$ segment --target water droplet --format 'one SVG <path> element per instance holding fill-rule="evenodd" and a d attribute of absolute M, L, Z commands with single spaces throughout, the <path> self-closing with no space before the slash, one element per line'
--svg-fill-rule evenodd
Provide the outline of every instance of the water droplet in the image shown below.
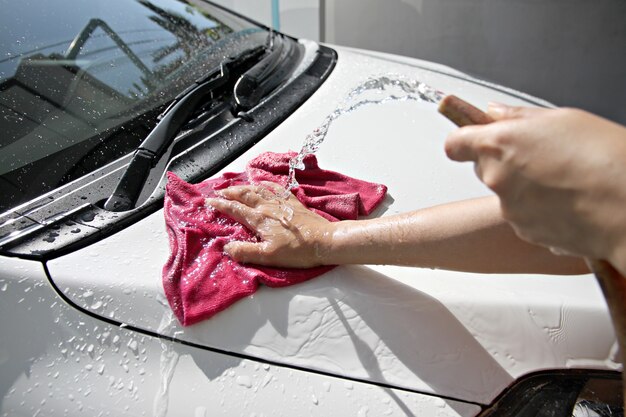
<path fill-rule="evenodd" d="M 236 379 L 237 384 L 244 387 L 249 388 L 253 385 L 252 384 L 250 377 L 246 375 L 241 375 L 243 376 L 238 376 Z"/>
<path fill-rule="evenodd" d="M 132 339 L 128 344 L 128 346 L 136 355 L 138 351 L 138 344 L 136 340 L 134 339 Z"/>
<path fill-rule="evenodd" d="M 273 378 L 273 376 L 269 373 L 265 375 L 261 383 L 261 387 L 265 387 L 270 383 Z"/>
<path fill-rule="evenodd" d="M 89 212 L 87 213 L 83 213 L 81 216 L 81 220 L 85 222 L 90 222 L 94 220 L 96 215 L 94 212 L 89 213 Z"/>

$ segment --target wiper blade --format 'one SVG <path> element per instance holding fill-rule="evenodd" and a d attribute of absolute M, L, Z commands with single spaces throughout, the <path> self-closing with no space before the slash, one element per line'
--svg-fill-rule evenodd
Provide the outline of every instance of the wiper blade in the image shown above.
<path fill-rule="evenodd" d="M 227 83 L 231 76 L 231 71 L 234 67 L 246 64 L 257 59 L 266 52 L 266 46 L 259 46 L 245 51 L 238 55 L 224 60 L 218 66 L 175 97 L 173 101 L 159 117 L 159 121 L 155 127 L 136 150 L 130 163 L 123 174 L 113 193 L 104 204 L 104 209 L 115 212 L 126 211 L 134 208 L 152 169 L 157 165 L 161 158 L 174 140 L 178 131 L 188 120 L 199 104 L 203 100 L 215 90 Z"/>
<path fill-rule="evenodd" d="M 267 41 L 272 45 L 271 52 L 249 70 L 241 76 L 235 85 L 233 94 L 239 110 L 247 111 L 255 106 L 266 96 L 280 85 L 294 69 L 301 56 L 299 48 L 292 42 L 286 41 L 283 35 L 273 35 Z"/>

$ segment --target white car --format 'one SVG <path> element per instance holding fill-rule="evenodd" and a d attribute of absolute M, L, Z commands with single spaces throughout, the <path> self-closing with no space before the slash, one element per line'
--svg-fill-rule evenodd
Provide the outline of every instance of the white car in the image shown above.
<path fill-rule="evenodd" d="M 293 39 L 202 0 L 79 1 L 79 0 L 4 2 L 0 16 L 3 42 L 0 46 L 0 384 L 0 416 L 472 416 L 623 416 L 617 343 L 602 294 L 593 275 L 563 277 L 538 275 L 486 275 L 392 266 L 344 266 L 297 285 L 281 288 L 263 287 L 210 318 L 185 328 L 177 321 L 164 294 L 161 271 L 170 254 L 162 207 L 167 170 L 192 183 L 245 169 L 247 162 L 264 152 L 299 151 L 308 133 L 330 121 L 317 155 L 320 167 L 388 186 L 388 195 L 372 216 L 384 216 L 490 193 L 474 176 L 471 165 L 451 163 L 444 155 L 443 140 L 455 126 L 435 111 L 439 92 L 454 94 L 484 109 L 488 101 L 548 107 L 542 100 L 468 76 L 444 66 L 408 58 Z"/>

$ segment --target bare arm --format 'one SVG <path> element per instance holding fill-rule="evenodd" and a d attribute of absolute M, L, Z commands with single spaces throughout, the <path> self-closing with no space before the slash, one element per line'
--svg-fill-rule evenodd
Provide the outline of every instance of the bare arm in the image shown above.
<path fill-rule="evenodd" d="M 579 258 L 556 256 L 546 249 L 521 241 L 501 217 L 497 198 L 491 197 L 457 202 L 398 215 L 369 220 L 329 222 L 306 209 L 292 196 L 286 201 L 280 201 L 267 189 L 257 186 L 231 187 L 223 192 L 224 199 L 208 199 L 207 204 L 225 213 L 246 225 L 261 237 L 261 243 L 233 242 L 224 248 L 234 259 L 244 262 L 287 267 L 309 267 L 318 265 L 349 264 L 389 264 L 446 269 L 475 272 L 540 273 L 572 274 L 589 272 L 584 263 Z"/>
<path fill-rule="evenodd" d="M 333 264 L 391 264 L 476 272 L 575 274 L 589 272 L 582 259 L 555 255 L 545 248 L 527 243 L 518 238 L 512 228 L 501 218 L 498 200 L 494 196 L 440 205 L 395 216 L 363 221 L 346 221 L 335 224 L 329 249 L 325 262 Z"/>

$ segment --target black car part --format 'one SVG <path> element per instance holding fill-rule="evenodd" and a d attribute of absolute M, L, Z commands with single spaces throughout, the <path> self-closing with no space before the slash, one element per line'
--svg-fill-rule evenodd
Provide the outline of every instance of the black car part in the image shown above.
<path fill-rule="evenodd" d="M 154 168 L 169 146 L 175 139 L 178 132 L 201 102 L 210 100 L 213 92 L 224 85 L 233 77 L 233 73 L 236 68 L 258 59 L 265 51 L 263 45 L 246 51 L 237 56 L 226 59 L 217 67 L 176 96 L 164 112 L 158 117 L 159 121 L 151 132 L 134 153 L 130 163 L 124 172 L 113 194 L 104 203 L 104 209 L 115 212 L 129 210 L 136 207 L 135 206 L 151 170 Z"/>
<path fill-rule="evenodd" d="M 150 190 L 149 195 L 140 196 L 138 207 L 122 212 L 111 212 L 103 208 L 104 203 L 113 192 L 130 161 L 132 153 L 120 159 L 30 203 L 0 225 L 0 254 L 30 259 L 47 260 L 74 251 L 113 234 L 161 208 L 165 187 L 165 177 L 160 174 L 151 175 L 146 182 L 146 189 Z M 189 182 L 197 182 L 207 178 L 235 159 L 265 136 L 309 98 L 326 79 L 334 67 L 337 59 L 336 51 L 324 46 L 319 46 L 315 58 L 306 70 L 278 88 L 249 111 L 233 115 L 229 103 L 222 101 L 212 101 L 199 108 L 182 128 L 169 148 L 172 159 L 163 158 L 151 172 L 162 173 L 166 168 Z M 285 36 L 283 42 L 295 43 L 292 47 L 303 47 Z"/>
<path fill-rule="evenodd" d="M 529 375 L 516 382 L 506 390 L 488 407 L 478 417 L 580 417 L 584 416 L 607 417 L 623 417 L 622 381 L 620 372 L 595 371 L 591 370 L 572 370 L 568 371 L 544 372 Z"/>

